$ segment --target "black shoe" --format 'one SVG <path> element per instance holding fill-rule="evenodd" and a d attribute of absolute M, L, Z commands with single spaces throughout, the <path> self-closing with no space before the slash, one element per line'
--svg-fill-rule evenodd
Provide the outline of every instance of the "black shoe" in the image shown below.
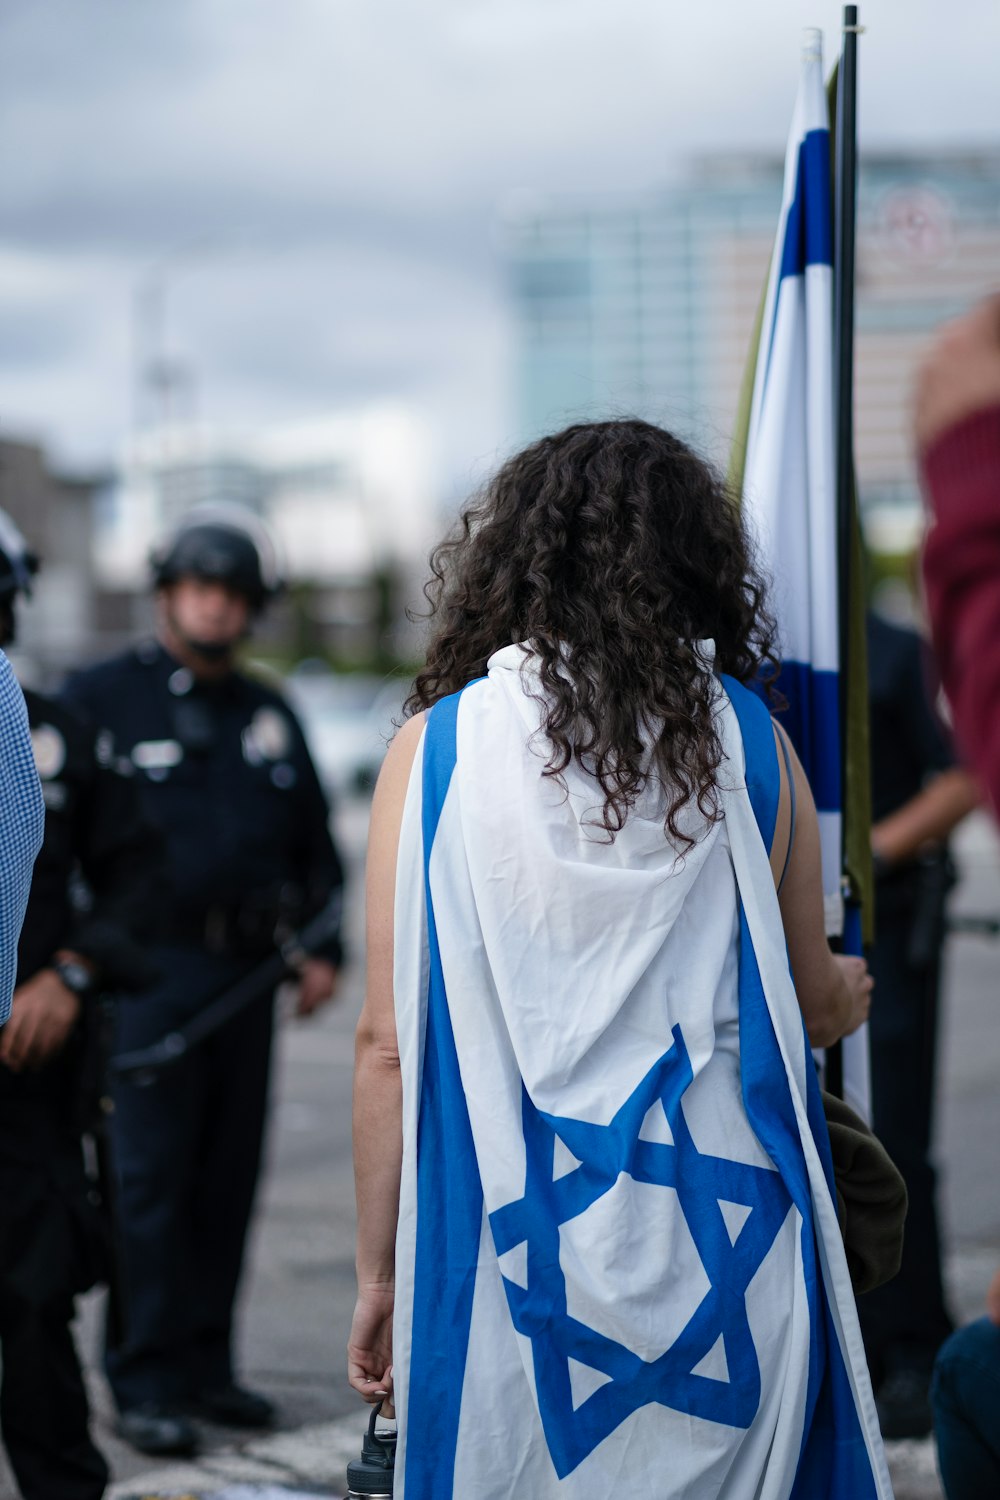
<path fill-rule="evenodd" d="M 879 1388 L 876 1403 L 883 1439 L 894 1440 L 926 1437 L 932 1431 L 932 1412 L 930 1402 L 930 1371 L 922 1367 L 902 1365 L 891 1371 Z"/>
<path fill-rule="evenodd" d="M 190 1411 L 203 1419 L 220 1425 L 252 1429 L 269 1427 L 274 1420 L 276 1409 L 271 1401 L 259 1394 L 231 1383 L 224 1386 L 198 1391 L 188 1403 Z"/>
<path fill-rule="evenodd" d="M 198 1435 L 192 1423 L 174 1408 L 164 1404 L 149 1402 L 139 1407 L 124 1410 L 119 1413 L 115 1429 L 133 1448 L 148 1454 L 160 1456 L 190 1456 L 197 1452 Z"/>

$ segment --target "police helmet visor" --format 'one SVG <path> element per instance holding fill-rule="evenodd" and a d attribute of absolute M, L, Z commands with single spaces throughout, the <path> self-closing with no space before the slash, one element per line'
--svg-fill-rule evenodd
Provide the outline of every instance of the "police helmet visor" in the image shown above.
<path fill-rule="evenodd" d="M 246 597 L 255 608 L 262 604 L 268 591 L 264 581 L 259 554 L 253 541 L 246 533 L 224 525 L 205 523 L 188 528 L 178 535 L 155 569 L 157 585 L 162 587 L 187 576 L 222 584 Z"/>

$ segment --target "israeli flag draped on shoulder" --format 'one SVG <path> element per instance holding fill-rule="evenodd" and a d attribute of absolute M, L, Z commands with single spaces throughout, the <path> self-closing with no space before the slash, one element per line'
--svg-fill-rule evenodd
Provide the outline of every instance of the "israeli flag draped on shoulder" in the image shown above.
<path fill-rule="evenodd" d="M 682 850 L 665 836 L 663 790 L 648 786 L 612 843 L 597 822 L 601 795 L 594 779 L 573 763 L 561 783 L 543 775 L 538 673 L 530 651 L 514 645 L 491 657 L 487 676 L 430 710 L 412 771 L 400 837 L 396 882 L 394 988 L 403 1088 L 403 1149 L 393 1353 L 399 1436 L 395 1494 L 403 1500 L 602 1500 L 614 1493 L 750 1500 L 889 1500 L 890 1490 L 830 1183 L 829 1146 L 810 1054 L 791 981 L 767 850 L 776 818 L 779 772 L 769 717 L 757 697 L 727 678 L 718 687 L 718 724 L 725 752 L 716 822 L 689 806 L 682 814 L 692 845 Z"/>

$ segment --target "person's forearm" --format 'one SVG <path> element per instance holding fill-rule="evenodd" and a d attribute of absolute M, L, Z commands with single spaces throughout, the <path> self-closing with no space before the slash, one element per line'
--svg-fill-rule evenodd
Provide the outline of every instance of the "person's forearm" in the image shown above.
<path fill-rule="evenodd" d="M 808 989 L 796 987 L 807 1036 L 811 1046 L 825 1049 L 840 1040 L 848 1029 L 851 1010 L 850 997 L 846 984 L 833 955 L 829 954 L 829 963 L 821 984 L 813 982 Z"/>
<path fill-rule="evenodd" d="M 395 1242 L 399 1201 L 402 1155 L 402 1086 L 398 1058 L 360 1028 L 357 1039 L 354 1090 L 354 1160 L 358 1222 L 357 1241 L 357 1272 L 359 1285 L 388 1284 L 394 1280 Z"/>
<path fill-rule="evenodd" d="M 876 855 L 889 866 L 910 862 L 927 847 L 942 843 L 959 823 L 981 800 L 978 784 L 966 771 L 956 768 L 939 773 L 914 797 L 874 826 L 872 830 L 872 848 Z"/>

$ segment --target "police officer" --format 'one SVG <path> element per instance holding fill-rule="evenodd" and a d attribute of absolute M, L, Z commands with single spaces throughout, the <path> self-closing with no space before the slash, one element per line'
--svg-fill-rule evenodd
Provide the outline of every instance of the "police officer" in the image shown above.
<path fill-rule="evenodd" d="M 236 506 L 193 510 L 153 559 L 158 611 L 157 638 L 70 679 L 68 695 L 113 735 L 116 753 L 133 766 L 145 810 L 165 836 L 168 860 L 168 932 L 156 956 L 164 977 L 154 991 L 120 1010 L 116 1047 L 123 1051 L 148 1046 L 183 1023 L 274 952 L 275 934 L 319 913 L 342 888 L 342 865 L 329 832 L 329 811 L 298 724 L 279 693 L 235 668 L 236 649 L 279 584 L 271 541 L 255 516 Z M 151 1453 L 191 1453 L 198 1440 L 190 1415 L 232 1426 L 263 1427 L 273 1418 L 271 1402 L 238 1384 L 233 1367 L 233 1307 L 260 1163 L 271 1051 L 273 994 L 266 992 L 151 1086 L 124 1080 L 116 1091 L 115 1129 L 129 1314 L 128 1339 L 107 1351 L 106 1368 L 119 1411 L 119 1432 L 136 1447 Z M 337 936 L 303 964 L 299 976 L 298 1013 L 307 1015 L 332 996 L 342 956 Z"/>
<path fill-rule="evenodd" d="M 74 1297 L 106 1274 L 107 1232 L 85 1173 L 81 1145 L 80 1079 L 97 1018 L 97 988 L 141 985 L 151 974 L 139 943 L 158 904 L 159 839 L 141 817 L 135 787 L 111 766 L 107 744 L 61 704 L 25 690 L 31 736 L 46 809 L 44 842 L 35 866 L 20 942 L 11 1018 L 0 1034 L 0 1337 L 3 1365 L 0 1423 L 8 1455 L 24 1500 L 98 1500 L 105 1488 L 108 1468 L 89 1435 L 88 1401 L 71 1331 Z M 14 523 L 0 511 L 0 645 L 13 640 L 16 596 L 28 593 L 36 563 Z"/>

